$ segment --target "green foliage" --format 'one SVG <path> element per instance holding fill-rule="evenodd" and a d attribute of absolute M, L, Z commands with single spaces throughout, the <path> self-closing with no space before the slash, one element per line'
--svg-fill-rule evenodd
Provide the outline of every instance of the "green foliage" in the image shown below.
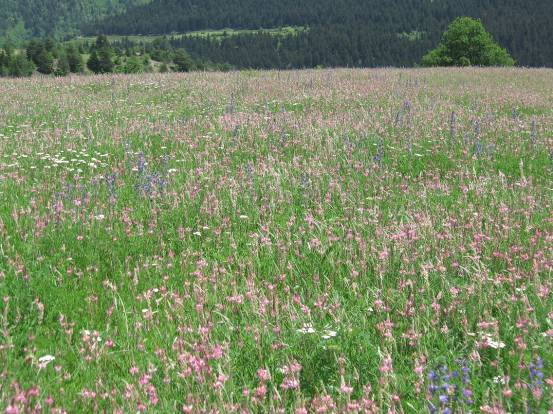
<path fill-rule="evenodd" d="M 8 56 L 5 51 L 0 49 L 0 76 L 5 77 L 3 76 L 8 76 L 8 70 L 10 58 Z"/>
<path fill-rule="evenodd" d="M 95 42 L 95 48 L 98 50 L 104 48 L 111 48 L 111 45 L 107 37 L 108 36 L 102 35 L 98 35 Z"/>
<path fill-rule="evenodd" d="M 524 2 L 509 0 L 480 1 L 468 0 L 447 0 L 416 2 L 409 0 L 371 1 L 341 0 L 338 8 L 333 0 L 195 0 L 180 1 L 174 0 L 0 0 L 0 45 L 2 34 L 8 35 L 21 48 L 24 40 L 34 36 L 51 36 L 59 40 L 82 34 L 93 36 L 103 33 L 129 37 L 138 43 L 151 41 L 163 33 L 182 33 L 169 36 L 159 42 L 171 42 L 171 49 L 184 48 L 195 60 L 208 61 L 237 68 L 273 68 L 336 67 L 413 66 L 419 64 L 424 54 L 438 43 L 444 27 L 457 16 L 468 15 L 481 18 L 484 25 L 521 66 L 553 66 L 553 28 L 549 16 L 553 15 L 553 2 L 546 0 L 533 0 L 531 8 Z M 170 63 L 172 50 L 164 46 L 153 48 L 164 52 L 151 57 L 156 61 Z M 428 56 L 428 64 L 436 63 L 436 56 Z M 172 38 L 181 40 L 180 44 L 173 44 Z M 458 64 L 468 64 L 465 59 Z"/>
<path fill-rule="evenodd" d="M 83 59 L 77 48 L 73 45 L 68 45 L 65 50 L 68 63 L 70 72 L 75 73 L 79 73 L 83 71 Z"/>
<path fill-rule="evenodd" d="M 53 36 L 59 38 L 78 33 L 79 29 L 83 24 L 92 22 L 108 16 L 120 14 L 132 6 L 145 3 L 150 0 L 24 0 L 0 0 L 0 37 L 7 36 L 19 43 L 31 37 Z"/>
<path fill-rule="evenodd" d="M 118 67 L 118 72 L 122 73 L 131 74 L 141 73 L 144 72 L 144 66 L 142 60 L 137 56 L 130 56 L 126 61 L 119 69 Z"/>
<path fill-rule="evenodd" d="M 39 53 L 36 57 L 35 63 L 37 66 L 37 71 L 43 74 L 49 74 L 53 73 L 54 69 L 54 59 L 51 53 L 45 49 L 41 49 Z"/>
<path fill-rule="evenodd" d="M 553 180 L 550 131 L 553 124 L 551 72 L 522 70 L 388 70 L 252 71 L 230 74 L 135 76 L 131 79 L 94 77 L 74 82 L 37 78 L 31 81 L 1 82 L 0 192 L 0 412 L 136 413 L 211 412 L 403 412 L 478 412 L 545 413 L 553 404 L 553 395 L 546 381 L 553 373 L 551 269 L 551 184 Z M 436 387 L 448 402 L 429 401 Z M 539 372 L 530 365 L 540 356 L 544 363 Z M 433 382 L 432 370 L 450 378 Z"/>
<path fill-rule="evenodd" d="M 412 66 L 419 63 L 426 52 L 437 44 L 445 26 L 458 16 L 471 16 L 482 19 L 485 26 L 502 45 L 507 48 L 519 64 L 527 66 L 553 66 L 553 26 L 550 21 L 553 14 L 553 2 L 549 0 L 534 0 L 529 8 L 527 2 L 508 0 L 481 1 L 467 0 L 416 1 L 406 0 L 341 0 L 338 4 L 333 0 L 191 0 L 184 1 L 167 0 L 154 0 L 147 5 L 130 8 L 125 14 L 104 19 L 83 29 L 84 33 L 92 34 L 103 33 L 125 36 L 200 32 L 195 39 L 189 41 L 197 46 L 184 45 L 172 47 L 184 47 L 195 59 L 210 60 L 221 63 L 225 60 L 236 67 L 272 68 L 330 66 Z M 262 28 L 281 28 L 288 26 L 309 28 L 287 35 L 290 39 L 282 43 L 277 39 L 270 39 L 265 31 L 244 33 Z M 227 31 L 235 36 L 224 36 Z"/>
<path fill-rule="evenodd" d="M 513 66 L 515 62 L 510 56 L 507 51 L 499 46 L 485 29 L 479 20 L 468 17 L 460 17 L 451 23 L 442 38 L 441 42 L 436 49 L 431 51 L 422 58 L 422 66 Z"/>
<path fill-rule="evenodd" d="M 188 72 L 194 68 L 194 62 L 188 53 L 183 49 L 179 49 L 175 51 L 173 59 L 175 65 L 175 69 L 180 72 Z"/>
<path fill-rule="evenodd" d="M 7 71 L 8 75 L 14 77 L 27 77 L 32 75 L 35 69 L 35 65 L 23 54 L 17 54 L 12 56 L 11 57 L 8 66 Z"/>
<path fill-rule="evenodd" d="M 66 54 L 61 54 L 58 59 L 56 67 L 54 72 L 56 76 L 66 76 L 70 71 L 70 67 L 68 59 Z"/>
<path fill-rule="evenodd" d="M 53 74 L 57 76 L 65 76 L 70 73 L 84 73 L 83 54 L 88 56 L 86 65 L 91 72 L 101 74 L 114 72 L 132 74 L 155 71 L 164 72 L 170 71 L 168 65 L 176 57 L 175 66 L 176 70 L 184 71 L 214 69 L 220 65 L 207 65 L 197 62 L 183 49 L 178 50 L 176 55 L 169 41 L 154 42 L 147 44 L 135 44 L 130 41 L 111 43 L 106 36 L 98 36 L 93 44 L 70 42 L 63 45 L 51 38 L 43 39 L 32 39 L 28 42 L 24 51 L 18 52 L 8 43 L 5 50 L 0 49 L 0 76 L 30 76 L 35 69 L 41 74 Z M 163 57 L 163 61 L 152 60 L 150 53 L 158 57 Z M 28 62 L 24 62 L 21 58 L 13 59 L 17 54 L 22 54 Z"/>
<path fill-rule="evenodd" d="M 93 50 L 91 53 L 87 62 L 87 65 L 88 69 L 95 73 L 100 73 L 100 64 L 98 54 L 96 50 Z"/>
<path fill-rule="evenodd" d="M 93 72 L 97 74 L 111 73 L 114 69 L 115 65 L 113 61 L 113 51 L 110 44 L 108 40 L 105 36 L 100 35 L 97 39 L 93 48 L 89 59 L 87 63 L 87 67 Z"/>
<path fill-rule="evenodd" d="M 82 57 L 76 47 L 72 44 L 63 46 L 51 38 L 46 39 L 32 39 L 27 44 L 25 53 L 28 59 L 36 66 L 39 73 L 46 74 L 54 74 L 57 76 L 64 76 L 71 72 L 76 73 L 82 72 L 83 68 L 83 62 Z"/>

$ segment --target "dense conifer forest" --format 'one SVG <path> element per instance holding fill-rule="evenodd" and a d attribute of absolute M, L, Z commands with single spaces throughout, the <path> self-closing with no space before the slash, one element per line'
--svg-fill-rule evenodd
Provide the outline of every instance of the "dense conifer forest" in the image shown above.
<path fill-rule="evenodd" d="M 77 34 L 95 36 L 100 34 L 126 36 L 149 35 L 142 40 L 121 38 L 116 41 L 123 48 L 151 48 L 152 35 L 168 37 L 161 42 L 169 55 L 181 47 L 197 62 L 209 65 L 227 65 L 233 68 L 279 68 L 417 66 L 426 52 L 438 44 L 446 27 L 456 16 L 478 17 L 496 41 L 509 52 L 520 66 L 553 66 L 553 26 L 550 22 L 553 11 L 553 2 L 546 0 L 440 0 L 392 0 L 384 2 L 373 0 L 307 0 L 300 2 L 288 0 L 97 0 L 90 2 L 79 0 L 22 0 L 0 0 L 0 31 L 5 42 L 19 42 L 20 46 L 33 37 L 52 38 L 59 41 L 72 39 Z M 280 34 L 261 29 L 285 27 L 296 27 L 300 29 Z M 233 29 L 239 31 L 225 37 L 211 31 Z M 174 35 L 203 30 L 203 35 Z"/>
<path fill-rule="evenodd" d="M 243 66 L 266 67 L 330 65 L 349 66 L 410 66 L 417 62 L 428 48 L 435 45 L 449 22 L 459 16 L 479 17 L 498 42 L 509 50 L 520 65 L 536 66 L 553 65 L 553 27 L 551 21 L 553 14 L 553 2 L 546 0 L 392 0 L 383 2 L 378 0 L 261 0 L 156 0 L 148 4 L 133 8 L 124 15 L 110 18 L 84 28 L 89 34 L 158 34 L 208 29 L 277 27 L 286 25 L 311 27 L 309 31 L 302 33 L 295 39 L 283 40 L 251 35 L 228 39 L 223 45 L 210 44 L 208 39 L 194 39 L 185 43 L 193 54 L 217 60 L 219 54 L 232 64 Z"/>
<path fill-rule="evenodd" d="M 8 35 L 14 40 L 18 40 L 32 36 L 39 37 L 53 36 L 58 38 L 77 34 L 85 23 L 92 22 L 107 16 L 121 14 L 129 7 L 134 5 L 143 4 L 150 0 L 0 0 L 0 36 Z"/>

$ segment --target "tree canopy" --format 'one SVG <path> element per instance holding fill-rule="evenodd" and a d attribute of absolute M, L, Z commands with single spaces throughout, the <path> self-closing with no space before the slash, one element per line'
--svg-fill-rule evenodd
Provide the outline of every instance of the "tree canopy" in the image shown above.
<path fill-rule="evenodd" d="M 98 74 L 109 73 L 113 72 L 115 66 L 113 60 L 113 51 L 109 42 L 106 36 L 101 35 L 97 37 L 97 38 L 89 59 L 87 63 L 87 67 L 93 72 Z"/>
<path fill-rule="evenodd" d="M 490 33 L 487 32 L 480 20 L 468 17 L 459 17 L 452 22 L 444 34 L 438 47 L 425 55 L 422 60 L 422 66 L 513 66 L 515 62 L 506 50 L 496 43 Z"/>

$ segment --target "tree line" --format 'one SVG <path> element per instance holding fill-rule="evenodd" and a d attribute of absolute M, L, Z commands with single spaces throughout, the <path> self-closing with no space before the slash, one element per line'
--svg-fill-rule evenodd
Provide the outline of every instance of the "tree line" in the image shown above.
<path fill-rule="evenodd" d="M 167 38 L 162 38 L 149 42 L 134 42 L 126 40 L 111 43 L 105 35 L 99 35 L 94 42 L 58 42 L 51 38 L 30 40 L 23 49 L 16 49 L 12 44 L 8 43 L 0 50 L 0 76 L 21 77 L 31 76 L 35 72 L 46 75 L 65 76 L 71 73 L 83 73 L 88 72 L 97 74 L 118 73 L 166 72 L 171 71 L 186 72 L 194 70 L 227 70 L 231 66 L 223 64 L 206 63 L 194 60 L 184 48 L 173 47 Z"/>
<path fill-rule="evenodd" d="M 0 75 L 19 76 L 29 76 L 36 70 L 41 73 L 62 76 L 72 73 L 83 73 L 85 68 L 94 73 L 137 73 L 155 70 L 160 72 L 202 70 L 210 69 L 223 70 L 233 67 L 281 68 L 319 66 L 318 61 L 330 66 L 338 66 L 345 61 L 351 66 L 372 66 L 377 61 L 394 60 L 388 49 L 366 49 L 369 39 L 357 38 L 358 42 L 349 44 L 350 48 L 341 48 L 341 55 L 318 53 L 322 48 L 331 46 L 332 39 L 324 36 L 317 37 L 310 31 L 282 37 L 267 32 L 226 36 L 222 40 L 209 36 L 160 37 L 148 42 L 135 42 L 126 37 L 112 44 L 105 35 L 99 35 L 94 43 L 81 43 L 78 47 L 73 43 L 60 44 L 51 39 L 40 40 L 34 39 L 28 43 L 24 53 L 16 53 L 12 47 L 0 51 Z M 467 17 L 458 18 L 450 24 L 437 47 L 422 56 L 404 54 L 403 59 L 420 58 L 422 66 L 511 66 L 516 63 L 506 50 L 496 43 L 491 34 L 487 32 L 480 20 Z M 405 44 L 418 40 L 416 35 L 407 35 L 384 38 L 382 44 Z M 247 42 L 256 42 L 257 54 L 252 55 L 247 52 L 252 45 Z M 379 51 L 379 56 L 362 53 Z M 301 53 L 293 53 L 299 48 L 305 48 Z M 192 51 L 194 58 L 183 47 Z M 83 56 L 88 55 L 85 66 Z"/>
<path fill-rule="evenodd" d="M 553 14 L 553 2 L 549 0 L 388 0 L 304 0 L 300 2 L 293 0 L 155 0 L 147 4 L 130 8 L 126 13 L 83 26 L 83 32 L 91 34 L 105 33 L 121 35 L 183 33 L 197 30 L 233 28 L 255 29 L 288 26 L 305 26 L 310 28 L 309 32 L 284 42 L 282 53 L 275 53 L 275 47 L 280 48 L 278 39 L 269 39 L 262 33 L 226 39 L 223 46 L 237 47 L 242 58 L 233 57 L 233 52 L 205 39 L 185 39 L 193 55 L 221 61 L 220 55 L 226 55 L 231 64 L 240 67 L 267 67 L 267 56 L 276 57 L 275 67 L 298 67 L 311 66 L 310 62 L 323 65 L 352 66 L 361 61 L 373 66 L 413 66 L 430 47 L 435 47 L 448 24 L 458 16 L 479 17 L 497 41 L 510 52 L 519 64 L 527 66 L 553 66 L 553 26 L 550 21 Z M 329 41 L 328 45 L 318 45 L 321 38 Z"/>

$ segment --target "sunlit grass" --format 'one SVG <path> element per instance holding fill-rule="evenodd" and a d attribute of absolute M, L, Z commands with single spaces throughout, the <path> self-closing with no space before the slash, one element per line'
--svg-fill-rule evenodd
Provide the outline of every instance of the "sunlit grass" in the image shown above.
<path fill-rule="evenodd" d="M 553 249 L 553 71 L 548 70 L 498 69 L 388 70 L 328 70 L 47 78 L 0 81 L 0 303 L 0 409 L 9 412 L 138 412 L 489 412 L 545 412 L 553 408 L 553 302 L 551 298 Z"/>

